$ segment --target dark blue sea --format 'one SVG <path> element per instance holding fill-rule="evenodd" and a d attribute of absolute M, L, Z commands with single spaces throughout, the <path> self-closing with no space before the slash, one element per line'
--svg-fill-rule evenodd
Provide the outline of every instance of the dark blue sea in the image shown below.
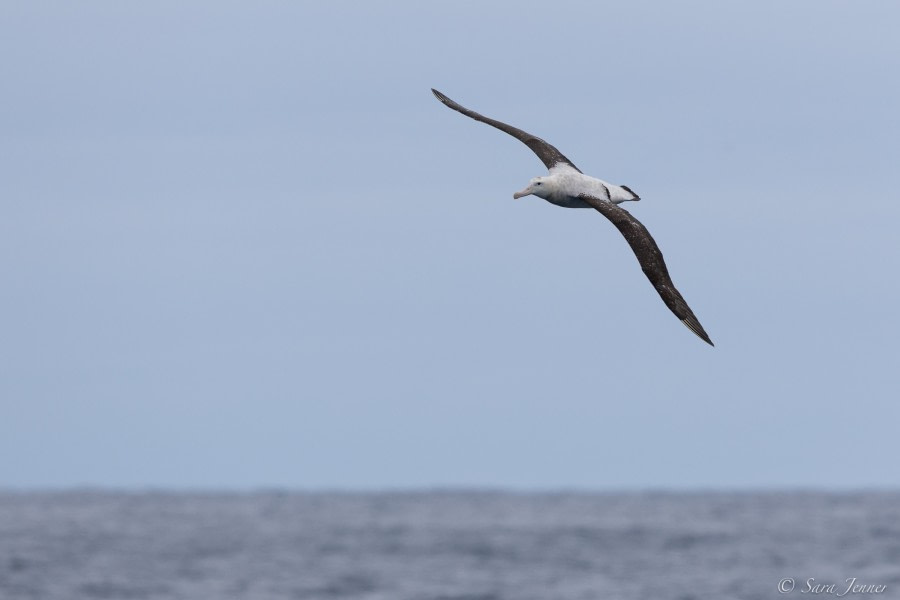
<path fill-rule="evenodd" d="M 204 493 L 71 491 L 63 492 L 0 492 L 0 600 L 159 599 L 308 599 L 411 600 L 764 599 L 786 597 L 900 598 L 900 492 L 827 493 L 811 492 L 723 493 L 529 493 L 438 491 L 399 493 L 318 493 L 294 492 Z"/>

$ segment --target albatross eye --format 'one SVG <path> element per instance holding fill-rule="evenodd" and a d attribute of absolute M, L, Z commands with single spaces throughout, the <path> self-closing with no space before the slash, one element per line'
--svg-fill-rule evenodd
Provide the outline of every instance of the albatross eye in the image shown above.
<path fill-rule="evenodd" d="M 542 185 L 542 182 L 536 182 L 536 185 Z"/>

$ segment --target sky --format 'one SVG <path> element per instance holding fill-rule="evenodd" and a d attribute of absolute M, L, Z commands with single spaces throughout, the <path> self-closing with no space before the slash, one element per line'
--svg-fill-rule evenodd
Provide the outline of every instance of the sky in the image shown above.
<path fill-rule="evenodd" d="M 0 488 L 110 487 L 352 489 L 475 487 L 526 489 L 864 488 L 900 486 L 900 349 L 900 240 L 896 232 L 900 209 L 900 4 L 811 0 L 784 2 L 514 2 L 6 2 L 0 5 L 0 429 Z M 430 94 L 433 86 L 466 106 L 546 138 L 588 174 L 633 188 L 643 199 L 625 206 L 651 230 L 676 284 L 716 344 L 712 349 L 690 333 L 663 305 L 617 230 L 596 211 L 562 209 L 537 198 L 511 199 L 544 166 L 521 142 L 445 108 Z"/>

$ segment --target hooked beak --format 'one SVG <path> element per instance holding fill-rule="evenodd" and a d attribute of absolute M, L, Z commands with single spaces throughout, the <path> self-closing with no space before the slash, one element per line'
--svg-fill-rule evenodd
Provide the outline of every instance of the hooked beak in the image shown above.
<path fill-rule="evenodd" d="M 532 193 L 530 186 L 518 192 L 514 193 L 513 198 L 518 199 L 529 195 Z"/>

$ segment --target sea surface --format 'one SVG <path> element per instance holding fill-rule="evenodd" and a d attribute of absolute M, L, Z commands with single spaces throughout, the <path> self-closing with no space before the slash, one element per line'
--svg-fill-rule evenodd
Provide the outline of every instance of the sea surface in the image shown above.
<path fill-rule="evenodd" d="M 0 600 L 156 599 L 341 599 L 382 600 L 755 599 L 789 597 L 900 598 L 900 492 L 823 493 L 819 492 L 713 493 L 521 493 L 466 491 L 360 493 L 255 492 L 242 493 L 113 492 L 84 490 L 60 492 L 0 492 Z"/>

